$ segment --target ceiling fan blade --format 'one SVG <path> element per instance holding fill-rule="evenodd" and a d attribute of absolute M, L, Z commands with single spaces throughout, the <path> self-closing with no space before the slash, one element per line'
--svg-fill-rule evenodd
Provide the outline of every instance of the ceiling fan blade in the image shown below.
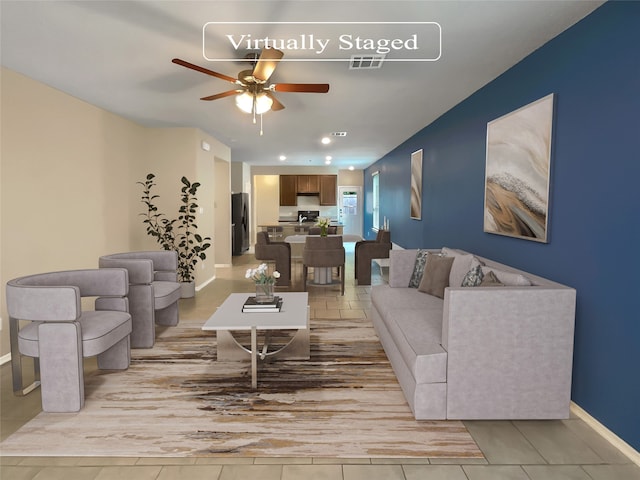
<path fill-rule="evenodd" d="M 253 77 L 259 81 L 266 82 L 274 72 L 278 62 L 283 56 L 283 52 L 279 50 L 271 48 L 264 48 L 253 70 Z"/>
<path fill-rule="evenodd" d="M 201 100 L 210 101 L 219 99 L 238 94 L 238 93 L 242 93 L 244 91 L 242 89 L 238 89 L 236 90 L 232 90 L 210 96 L 202 97 Z"/>
<path fill-rule="evenodd" d="M 279 84 L 274 84 L 270 86 L 274 91 L 281 92 L 290 92 L 313 93 L 327 93 L 329 90 L 329 84 L 302 84 L 283 83 Z"/>
<path fill-rule="evenodd" d="M 276 111 L 284 109 L 285 107 L 281 102 L 277 100 L 277 99 L 272 93 L 268 92 L 266 92 L 267 96 L 273 101 L 271 108 L 272 111 Z"/>
<path fill-rule="evenodd" d="M 175 58 L 171 61 L 174 63 L 208 75 L 228 81 L 232 83 L 237 83 L 236 79 L 232 77 L 213 71 L 185 61 L 177 58 Z"/>

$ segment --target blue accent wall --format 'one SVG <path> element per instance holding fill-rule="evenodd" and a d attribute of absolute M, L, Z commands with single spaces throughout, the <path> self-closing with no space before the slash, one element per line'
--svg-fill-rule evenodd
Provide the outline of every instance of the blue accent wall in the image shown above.
<path fill-rule="evenodd" d="M 450 246 L 473 252 L 576 288 L 577 303 L 572 400 L 634 448 L 640 451 L 640 23 L 640 2 L 610 1 L 539 49 L 390 152 L 365 171 L 365 230 L 371 237 L 371 172 L 380 171 L 381 215 L 389 218 L 393 242 L 407 248 Z M 483 233 L 483 214 L 487 123 L 551 93 L 555 93 L 548 244 Z M 409 219 L 410 154 L 423 148 L 423 203 L 421 220 Z"/>

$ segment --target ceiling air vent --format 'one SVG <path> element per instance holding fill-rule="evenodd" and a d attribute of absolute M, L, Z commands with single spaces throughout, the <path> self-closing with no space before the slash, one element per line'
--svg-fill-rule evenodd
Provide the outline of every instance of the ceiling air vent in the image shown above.
<path fill-rule="evenodd" d="M 338 137 L 343 137 L 347 136 L 347 132 L 343 131 L 341 132 L 333 132 L 332 131 L 331 136 Z"/>
<path fill-rule="evenodd" d="M 380 69 L 385 58 L 385 55 L 353 55 L 350 60 L 349 69 Z"/>

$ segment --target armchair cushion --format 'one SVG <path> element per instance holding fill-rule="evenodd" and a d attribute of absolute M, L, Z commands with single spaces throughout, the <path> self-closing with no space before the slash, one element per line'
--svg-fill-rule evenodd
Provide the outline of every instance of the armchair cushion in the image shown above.
<path fill-rule="evenodd" d="M 160 281 L 154 281 L 152 284 L 154 289 L 155 305 L 155 310 L 161 310 L 178 301 L 181 297 L 181 292 L 179 288 L 176 289 L 176 282 Z"/>
<path fill-rule="evenodd" d="M 93 357 L 106 350 L 118 341 L 131 333 L 130 313 L 113 311 L 88 311 L 83 313 L 79 321 L 82 330 L 83 350 L 83 357 Z M 40 322 L 32 322 L 20 330 L 18 335 L 19 349 L 24 356 L 39 357 L 38 333 Z"/>

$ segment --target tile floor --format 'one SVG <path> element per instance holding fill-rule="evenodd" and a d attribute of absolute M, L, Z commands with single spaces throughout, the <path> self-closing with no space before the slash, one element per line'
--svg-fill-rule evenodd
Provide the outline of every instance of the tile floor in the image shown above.
<path fill-rule="evenodd" d="M 458 459 L 378 459 L 276 458 L 171 458 L 43 457 L 14 457 L 0 456 L 0 479 L 5 480 L 77 480 L 109 480 L 116 479 L 139 480 L 230 480 L 256 478 L 263 480 L 416 480 L 420 479 L 439 480 L 640 480 L 640 468 L 613 447 L 580 419 L 573 417 L 562 421 L 468 421 L 464 422 L 485 456 L 483 460 L 462 461 Z M 218 268 L 216 280 L 200 291 L 194 299 L 181 301 L 181 316 L 204 319 L 230 292 L 247 290 L 244 275 L 247 267 L 256 265 L 255 257 L 249 253 L 233 258 L 233 268 Z M 342 318 L 367 315 L 369 287 L 356 287 L 353 278 L 353 244 L 347 244 L 347 281 L 345 297 L 341 297 L 336 287 L 335 296 L 323 288 L 310 288 L 310 300 L 313 317 Z M 38 390 L 25 397 L 15 397 L 11 390 L 11 375 L 9 363 L 0 368 L 1 391 L 0 396 L 0 439 L 4 439 L 40 412 L 40 400 Z M 291 290 L 301 290 L 301 266 L 293 265 L 292 275 L 296 280 Z M 376 270 L 373 283 L 384 282 L 384 275 Z M 95 364 L 87 360 L 85 369 L 95 368 Z"/>

